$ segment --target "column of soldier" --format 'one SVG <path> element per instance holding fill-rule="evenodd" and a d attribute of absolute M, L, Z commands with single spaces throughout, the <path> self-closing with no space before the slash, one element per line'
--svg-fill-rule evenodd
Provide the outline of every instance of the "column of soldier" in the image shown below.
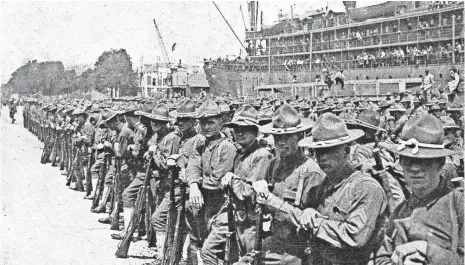
<path fill-rule="evenodd" d="M 463 214 L 463 107 L 441 100 L 425 104 L 412 94 L 366 98 L 290 100 L 262 99 L 247 102 L 243 100 L 193 100 L 184 98 L 175 103 L 164 101 L 91 102 L 85 101 L 61 102 L 41 102 L 29 99 L 24 109 L 24 125 L 45 144 L 40 162 L 61 168 L 68 187 L 86 193 L 85 198 L 92 200 L 91 212 L 107 214 L 99 222 L 110 224 L 110 230 L 121 230 L 111 236 L 120 241 L 115 253 L 118 258 L 128 257 L 130 245 L 134 240 L 148 240 L 148 247 L 156 249 L 156 264 L 464 264 Z"/>

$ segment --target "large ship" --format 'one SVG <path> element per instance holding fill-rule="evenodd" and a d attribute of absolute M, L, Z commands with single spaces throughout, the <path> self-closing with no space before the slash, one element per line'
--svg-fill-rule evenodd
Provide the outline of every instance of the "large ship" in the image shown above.
<path fill-rule="evenodd" d="M 279 97 L 292 96 L 317 97 L 329 92 L 333 96 L 371 96 L 409 89 L 418 89 L 427 69 L 435 76 L 436 85 L 434 89 L 443 89 L 449 80 L 449 71 L 454 68 L 460 70 L 463 78 L 464 50 L 464 1 L 390 1 L 375 5 L 358 7 L 356 1 L 343 1 L 343 10 L 333 10 L 327 7 L 300 15 L 292 14 L 288 15 L 278 14 L 279 19 L 272 25 L 261 25 L 259 2 L 248 2 L 250 21 L 250 27 L 246 30 L 245 45 L 247 49 L 247 57 L 230 60 L 221 59 L 205 61 L 204 69 L 210 86 L 210 93 L 218 95 L 229 94 L 240 97 L 256 98 L 264 91 L 270 92 Z M 341 71 L 345 77 L 345 86 L 333 85 L 330 90 L 324 81 L 325 76 Z"/>

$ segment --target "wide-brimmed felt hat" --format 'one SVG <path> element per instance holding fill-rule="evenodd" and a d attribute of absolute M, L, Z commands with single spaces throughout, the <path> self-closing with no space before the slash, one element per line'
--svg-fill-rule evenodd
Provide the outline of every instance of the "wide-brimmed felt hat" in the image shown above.
<path fill-rule="evenodd" d="M 357 139 L 363 136 L 364 134 L 363 130 L 353 129 L 355 130 L 349 130 L 343 120 L 331 113 L 326 113 L 321 115 L 316 122 L 312 131 L 312 136 L 303 139 L 299 142 L 299 146 L 306 147 L 314 149 L 321 148 L 326 148 L 340 145 L 348 143 Z"/>
<path fill-rule="evenodd" d="M 406 110 L 402 105 L 398 104 L 393 104 L 388 110 L 388 111 L 393 112 L 405 112 Z"/>
<path fill-rule="evenodd" d="M 385 100 L 383 100 L 378 104 L 379 108 L 387 108 L 391 106 L 392 104 L 392 102 L 389 102 Z"/>
<path fill-rule="evenodd" d="M 439 105 L 437 104 L 433 104 L 429 110 L 429 112 L 438 111 L 442 110 L 441 109 Z"/>
<path fill-rule="evenodd" d="M 448 108 L 444 111 L 449 112 L 459 112 L 463 110 L 463 107 L 461 105 L 455 104 L 450 104 L 446 107 Z"/>
<path fill-rule="evenodd" d="M 455 123 L 454 119 L 448 116 L 442 116 L 441 115 L 440 120 L 442 124 L 444 129 L 463 129 Z"/>
<path fill-rule="evenodd" d="M 360 113 L 356 119 L 349 120 L 345 120 L 348 125 L 357 126 L 359 126 L 379 131 L 385 131 L 384 129 L 379 127 L 380 121 L 380 114 L 375 110 L 365 110 Z"/>
<path fill-rule="evenodd" d="M 106 123 L 114 117 L 116 116 L 116 115 L 115 111 L 109 108 L 106 108 L 101 111 L 101 117 L 100 121 L 99 126 L 102 124 Z"/>
<path fill-rule="evenodd" d="M 272 122 L 263 126 L 261 126 L 260 131 L 267 134 L 290 134 L 305 131 L 313 127 L 313 122 L 307 121 L 303 121 L 300 117 L 299 113 L 292 106 L 287 103 L 285 103 L 275 111 L 272 118 Z"/>
<path fill-rule="evenodd" d="M 85 108 L 81 107 L 75 107 L 71 115 L 78 115 L 85 114 Z"/>
<path fill-rule="evenodd" d="M 170 114 L 174 117 L 177 118 L 195 118 L 197 114 L 196 111 L 195 107 L 195 103 L 190 99 L 183 99 L 177 104 L 177 108 L 174 112 L 173 110 Z"/>
<path fill-rule="evenodd" d="M 222 114 L 221 111 L 220 107 L 212 100 L 208 100 L 203 103 L 202 103 L 197 112 L 197 117 L 198 119 L 202 119 L 207 118 L 214 117 L 218 116 Z"/>
<path fill-rule="evenodd" d="M 220 109 L 220 112 L 223 114 L 227 113 L 231 113 L 232 111 L 229 106 L 229 105 L 224 102 L 221 102 L 217 104 Z"/>
<path fill-rule="evenodd" d="M 269 108 L 263 109 L 259 111 L 258 117 L 259 125 L 263 125 L 268 123 L 272 121 L 272 119 L 274 112 L 272 108 L 271 107 Z"/>
<path fill-rule="evenodd" d="M 441 121 L 432 115 L 428 114 L 421 114 L 413 117 L 406 122 L 404 126 L 399 140 L 400 144 L 394 144 L 380 143 L 381 146 L 401 156 L 421 158 L 434 158 L 443 157 L 456 154 L 460 152 L 450 150 L 445 148 L 444 143 L 444 129 Z"/>
<path fill-rule="evenodd" d="M 257 110 L 251 105 L 247 104 L 242 106 L 235 112 L 235 113 L 231 121 L 224 124 L 225 127 L 229 127 L 248 126 L 254 126 L 258 128 L 259 127 L 258 114 Z"/>
<path fill-rule="evenodd" d="M 344 106 L 343 108 L 342 104 L 336 104 L 334 108 L 332 108 L 331 112 L 336 114 L 336 115 L 344 111 Z"/>
<path fill-rule="evenodd" d="M 151 113 L 140 111 L 136 111 L 135 113 L 136 115 L 140 115 L 152 120 L 163 121 L 169 122 L 174 120 L 169 116 L 169 110 L 165 103 L 161 103 L 157 105 L 152 109 Z"/>

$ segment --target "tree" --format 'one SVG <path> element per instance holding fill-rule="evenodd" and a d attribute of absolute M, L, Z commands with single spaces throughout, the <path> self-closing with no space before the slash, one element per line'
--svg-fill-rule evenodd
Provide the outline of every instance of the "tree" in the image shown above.
<path fill-rule="evenodd" d="M 111 88 L 120 89 L 121 96 L 126 95 L 133 95 L 137 94 L 137 83 L 138 78 L 137 74 L 133 71 L 132 66 L 131 58 L 124 49 L 107 51 L 106 51 L 100 56 L 95 64 L 95 70 L 92 75 L 95 87 L 98 91 L 105 93 L 107 88 Z"/>

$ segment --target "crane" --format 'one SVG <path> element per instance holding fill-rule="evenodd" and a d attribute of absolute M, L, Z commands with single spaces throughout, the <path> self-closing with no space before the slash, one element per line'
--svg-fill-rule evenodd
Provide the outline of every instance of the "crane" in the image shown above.
<path fill-rule="evenodd" d="M 154 24 L 156 29 L 159 45 L 162 51 L 162 53 L 164 58 L 164 62 L 169 68 L 171 64 L 169 58 L 168 53 L 164 44 L 164 42 L 157 24 L 155 19 L 153 19 Z"/>

